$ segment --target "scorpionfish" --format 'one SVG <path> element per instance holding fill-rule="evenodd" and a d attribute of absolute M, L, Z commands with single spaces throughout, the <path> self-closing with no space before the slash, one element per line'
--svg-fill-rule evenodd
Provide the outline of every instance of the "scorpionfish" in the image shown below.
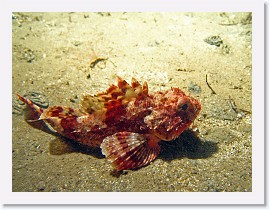
<path fill-rule="evenodd" d="M 37 121 L 42 121 L 49 125 L 50 128 L 67 138 L 86 146 L 95 147 L 100 147 L 107 160 L 112 163 L 116 171 L 119 171 L 139 168 L 148 164 L 156 158 L 160 152 L 159 141 L 170 141 L 178 137 L 183 131 L 189 127 L 198 115 L 201 109 L 201 105 L 199 101 L 191 96 L 187 96 L 183 91 L 178 88 L 172 88 L 163 92 L 158 91 L 153 94 L 148 94 L 148 86 L 145 81 L 142 85 L 133 77 L 130 85 L 118 76 L 118 85 L 112 85 L 104 92 L 93 96 L 89 95 L 83 96 L 79 108 L 75 109 L 64 106 L 52 106 L 44 109 L 36 105 L 32 101 L 17 94 L 20 100 L 27 104 L 34 115 Z"/>

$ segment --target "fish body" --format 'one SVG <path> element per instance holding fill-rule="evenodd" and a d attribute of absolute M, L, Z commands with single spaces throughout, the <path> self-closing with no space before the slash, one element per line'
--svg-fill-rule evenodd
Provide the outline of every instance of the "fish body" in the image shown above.
<path fill-rule="evenodd" d="M 118 76 L 118 84 L 110 86 L 105 92 L 94 95 L 86 95 L 82 98 L 79 109 L 75 109 L 64 106 L 53 106 L 43 109 L 33 103 L 32 101 L 17 94 L 20 100 L 26 103 L 32 111 L 33 120 L 43 121 L 50 125 L 51 128 L 63 136 L 84 145 L 92 147 L 100 147 L 102 152 L 113 165 L 117 171 L 140 168 L 154 160 L 160 152 L 160 147 L 158 143 L 162 140 L 166 141 L 170 141 L 176 138 L 186 129 L 191 125 L 201 110 L 201 105 L 199 101 L 191 96 L 187 96 L 183 91 L 178 88 L 172 88 L 163 92 L 148 93 L 148 86 L 146 82 L 142 85 L 133 77 L 130 85 Z"/>

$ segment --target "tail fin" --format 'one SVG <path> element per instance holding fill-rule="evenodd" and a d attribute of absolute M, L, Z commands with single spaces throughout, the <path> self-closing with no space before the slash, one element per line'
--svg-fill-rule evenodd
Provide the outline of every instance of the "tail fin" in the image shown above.
<path fill-rule="evenodd" d="M 30 109 L 28 114 L 27 115 L 26 119 L 28 122 L 35 121 L 39 120 L 40 115 L 42 114 L 44 110 L 40 107 L 35 104 L 30 100 L 26 98 L 25 98 L 17 93 L 16 95 L 18 96 L 19 100 L 20 100 L 26 104 L 27 104 L 27 105 Z"/>

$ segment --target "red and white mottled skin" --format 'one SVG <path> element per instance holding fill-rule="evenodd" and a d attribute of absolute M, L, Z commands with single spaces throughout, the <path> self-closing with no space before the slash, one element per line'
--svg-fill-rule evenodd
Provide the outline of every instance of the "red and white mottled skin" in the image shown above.
<path fill-rule="evenodd" d="M 183 91 L 178 88 L 172 88 L 163 92 L 148 93 L 148 87 L 146 81 L 142 86 L 134 77 L 130 85 L 124 80 L 119 77 L 117 86 L 113 85 L 104 93 L 100 93 L 94 96 L 88 95 L 84 96 L 80 105 L 80 109 L 76 110 L 72 108 L 63 106 L 53 106 L 43 110 L 29 100 L 18 95 L 19 99 L 25 102 L 35 113 L 38 120 L 43 120 L 51 126 L 56 131 L 63 136 L 85 145 L 92 147 L 101 147 L 102 152 L 118 171 L 126 169 L 131 169 L 138 168 L 147 164 L 157 157 L 160 151 L 158 143 L 160 140 L 169 141 L 178 137 L 184 130 L 188 128 L 198 115 L 201 109 L 201 103 L 193 97 L 185 95 Z"/>

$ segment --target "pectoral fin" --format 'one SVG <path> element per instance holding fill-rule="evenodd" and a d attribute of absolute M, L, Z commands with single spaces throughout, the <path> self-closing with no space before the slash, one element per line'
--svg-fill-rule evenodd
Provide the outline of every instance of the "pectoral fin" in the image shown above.
<path fill-rule="evenodd" d="M 158 144 L 159 140 L 152 136 L 129 132 L 119 132 L 111 136 L 106 137 L 103 141 L 101 145 L 102 152 L 106 157 L 107 160 L 113 164 L 117 171 L 139 168 L 146 165 L 152 161 L 157 157 L 160 152 L 160 147 Z"/>

